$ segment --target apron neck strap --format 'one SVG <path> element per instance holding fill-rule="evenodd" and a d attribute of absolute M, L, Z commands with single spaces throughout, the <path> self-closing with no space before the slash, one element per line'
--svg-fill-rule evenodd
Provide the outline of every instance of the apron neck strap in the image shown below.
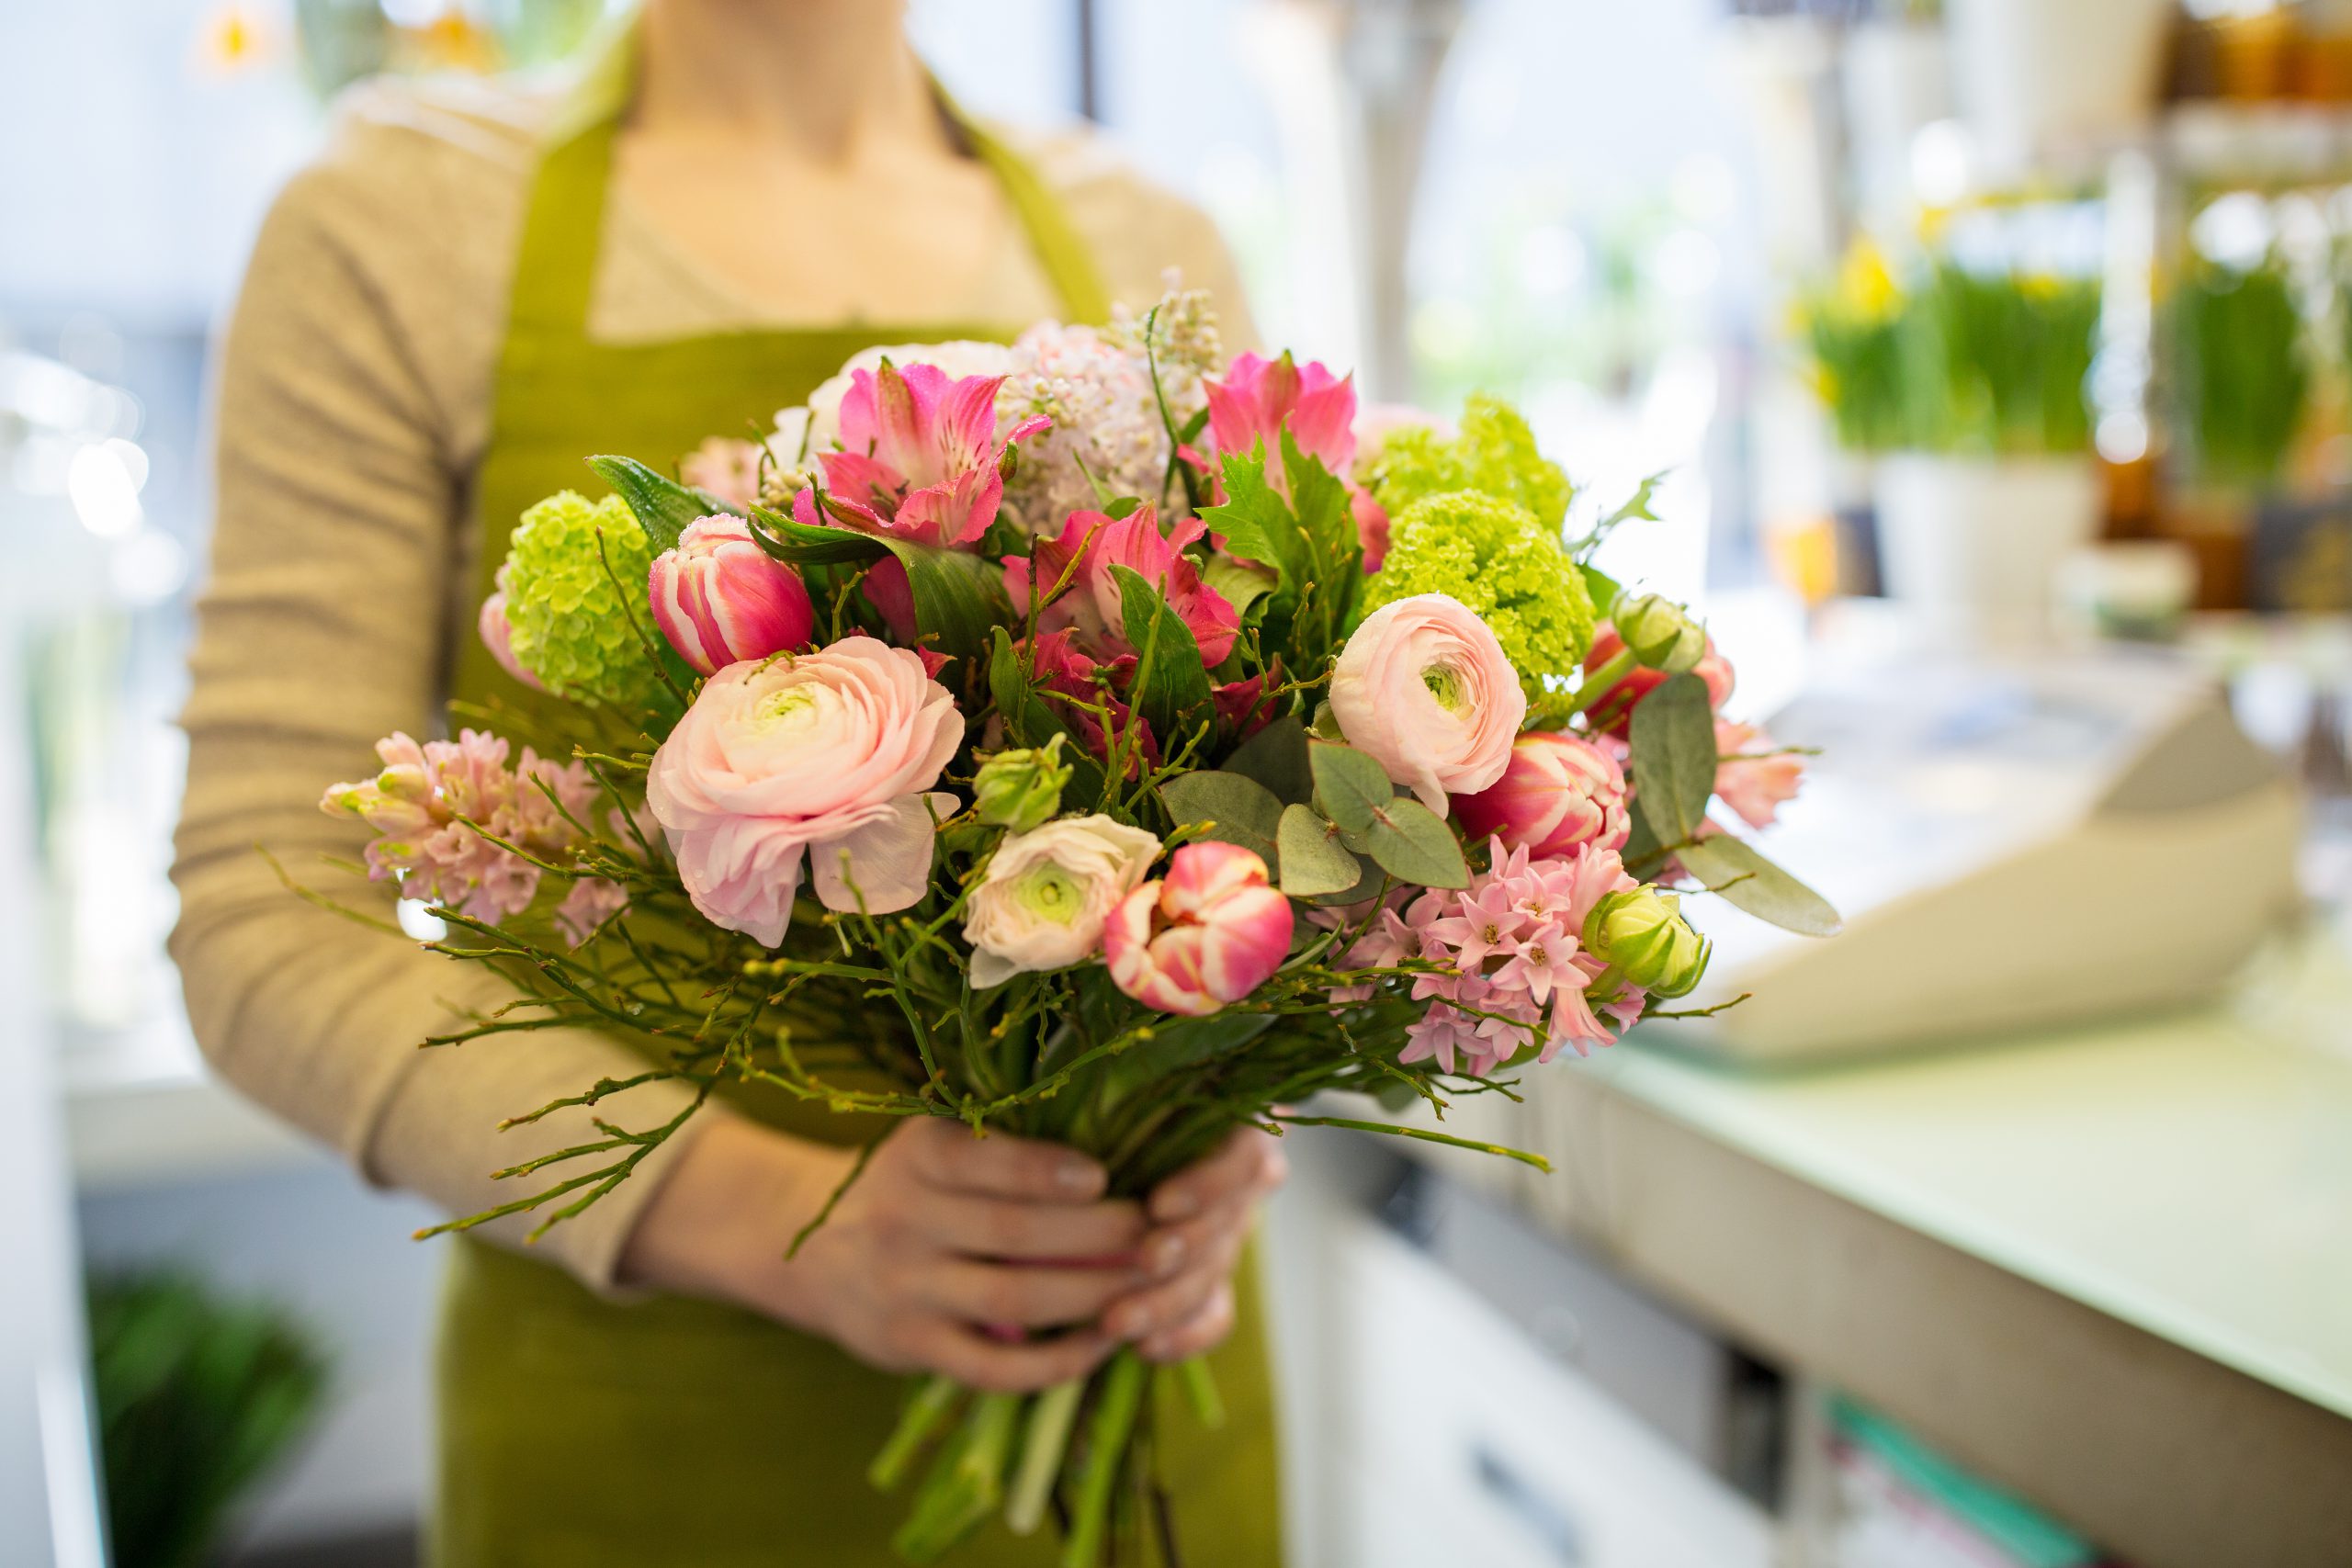
<path fill-rule="evenodd" d="M 510 301 L 510 329 L 586 336 L 616 131 L 635 86 L 639 51 L 634 16 L 626 17 L 588 54 L 587 66 L 554 117 L 531 184 Z M 1110 318 L 1110 293 L 1087 245 L 1057 197 L 1030 164 L 962 110 L 933 80 L 933 91 L 957 138 L 996 177 L 1057 297 L 1066 323 L 1101 323 Z"/>

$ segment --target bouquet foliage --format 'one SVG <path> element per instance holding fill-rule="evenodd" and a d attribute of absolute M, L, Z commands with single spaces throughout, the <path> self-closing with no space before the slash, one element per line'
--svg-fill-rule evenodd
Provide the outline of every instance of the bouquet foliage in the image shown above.
<path fill-rule="evenodd" d="M 714 439 L 665 471 L 625 456 L 590 458 L 610 497 L 552 496 L 524 516 L 480 629 L 508 670 L 554 701 L 469 714 L 457 740 L 385 739 L 376 776 L 329 790 L 323 805 L 372 825 L 367 868 L 447 922 L 435 950 L 506 972 L 518 998 L 435 1043 L 588 1024 L 640 1043 L 645 1072 L 517 1115 L 602 1103 L 651 1079 L 683 1079 L 698 1098 L 752 1084 L 839 1111 L 944 1118 L 1077 1146 L 1104 1162 L 1115 1193 L 1140 1194 L 1244 1126 L 1342 1125 L 1480 1148 L 1435 1124 L 1455 1095 L 1511 1092 L 1517 1071 L 1606 1043 L 1697 985 L 1710 953 L 1675 890 L 1697 886 L 1793 928 L 1826 933 L 1835 914 L 1710 813 L 1761 826 L 1798 784 L 1799 760 L 1718 714 L 1733 671 L 1681 608 L 1622 591 L 1588 564 L 1602 535 L 1646 516 L 1647 488 L 1581 540 L 1563 537 L 1571 486 L 1508 405 L 1474 399 L 1459 424 L 1359 408 L 1351 383 L 1317 364 L 1221 354 L 1204 299 L 1181 292 L 1104 330 L 1043 325 L 1012 345 L 955 343 L 868 351 L 758 442 Z M 1122 1352 L 1089 1379 L 1028 1397 L 925 1384 L 874 1472 L 886 1486 L 923 1466 L 899 1549 L 924 1562 L 1000 1508 L 1018 1530 L 1064 1519 L 1068 1563 L 1092 1568 L 1120 1535 L 1166 1527 L 1148 1471 L 1150 1368 Z M 537 1210 L 551 1225 L 606 1195 L 684 1122 L 600 1122 L 601 1138 L 508 1172 L 526 1190 L 490 1215 Z M 1427 1110 L 1419 1122 L 1331 1111 L 1337 1090 Z M 1210 1419 L 1216 1402 L 1196 1368 L 1164 1373 Z"/>

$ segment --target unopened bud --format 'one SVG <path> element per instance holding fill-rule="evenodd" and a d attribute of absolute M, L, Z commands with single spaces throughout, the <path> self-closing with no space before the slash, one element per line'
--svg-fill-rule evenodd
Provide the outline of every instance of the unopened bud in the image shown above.
<path fill-rule="evenodd" d="M 1046 748 L 1012 750 L 997 753 L 981 764 L 975 780 L 976 811 L 981 822 L 1001 826 L 1013 832 L 1029 832 L 1052 818 L 1058 809 L 1061 793 L 1072 777 L 1072 768 L 1057 761 L 1064 736 L 1055 735 Z"/>
<path fill-rule="evenodd" d="M 1679 998 L 1694 989 L 1706 970 L 1712 946 L 1679 916 L 1677 895 L 1645 887 L 1605 895 L 1588 916 L 1581 935 L 1585 949 L 1655 998 Z"/>
<path fill-rule="evenodd" d="M 1623 643 L 1641 665 L 1672 674 L 1693 671 L 1708 650 L 1705 630 L 1689 616 L 1683 607 L 1657 594 L 1621 596 L 1611 610 L 1611 619 Z"/>

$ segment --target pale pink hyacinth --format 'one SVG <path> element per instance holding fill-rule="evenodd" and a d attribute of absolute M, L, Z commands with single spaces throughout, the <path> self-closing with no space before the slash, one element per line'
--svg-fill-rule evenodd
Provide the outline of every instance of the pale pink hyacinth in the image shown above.
<path fill-rule="evenodd" d="M 1498 837 L 1510 847 L 1523 847 L 1538 857 L 1557 856 L 1585 843 L 1622 851 L 1631 836 L 1627 783 L 1621 763 L 1610 750 L 1586 738 L 1564 732 L 1538 732 L 1519 736 L 1501 778 L 1482 792 L 1453 797 L 1453 818 L 1472 838 Z"/>
<path fill-rule="evenodd" d="M 1105 961 L 1114 982 L 1125 994 L 1160 1011 L 1204 1017 L 1248 996 L 1274 974 L 1287 955 L 1295 927 L 1291 900 L 1272 886 L 1263 859 L 1245 847 L 1204 840 L 1182 846 L 1171 855 L 1165 878 L 1142 883 L 1119 905 L 1103 931 Z"/>
<path fill-rule="evenodd" d="M 676 546 L 655 558 L 649 571 L 649 600 L 652 619 L 674 650 L 701 675 L 709 676 L 729 664 L 806 646 L 815 625 L 814 608 L 797 570 L 770 557 L 753 538 L 743 518 L 716 513 L 692 522 L 684 529 Z"/>
<path fill-rule="evenodd" d="M 1349 743 L 1378 761 L 1391 780 L 1408 788 L 1434 813 L 1446 814 L 1449 795 L 1473 795 L 1495 784 L 1508 768 L 1528 703 L 1517 674 L 1491 629 L 1471 610 L 1447 594 L 1428 593 L 1395 601 L 1367 615 L 1350 637 L 1334 668 L 1329 693 L 1330 708 Z"/>
<path fill-rule="evenodd" d="M 876 370 L 856 370 L 839 412 L 841 450 L 818 454 L 831 492 L 827 501 L 832 522 L 851 529 L 935 547 L 975 546 L 996 514 L 1002 491 L 1001 466 L 1008 447 L 1047 427 L 1046 419 L 1026 420 L 998 440 L 994 404 L 1003 376 L 973 376 L 953 380 L 935 366 L 916 363 L 900 368 L 885 360 Z M 809 491 L 796 496 L 796 518 L 805 523 L 820 522 Z"/>
<path fill-rule="evenodd" d="M 513 649 L 513 627 L 507 612 L 510 564 L 501 563 L 494 579 L 494 592 L 484 600 L 478 614 L 477 633 L 499 666 L 510 675 L 533 690 L 546 689 L 537 676 L 521 662 Z"/>
<path fill-rule="evenodd" d="M 402 896 L 448 908 L 469 919 L 494 924 L 529 908 L 537 893 L 543 871 L 530 860 L 491 840 L 503 839 L 536 859 L 560 863 L 582 836 L 574 824 L 590 819 L 598 792 L 583 763 L 558 764 L 524 748 L 518 767 L 508 769 L 509 741 L 487 733 L 466 728 L 457 739 L 423 742 L 399 731 L 377 743 L 384 769 L 372 779 L 332 785 L 321 799 L 322 811 L 360 818 L 380 835 L 364 850 L 371 880 L 397 880 Z M 577 879 L 555 917 L 575 944 L 628 901 L 626 891 L 602 878 Z"/>
<path fill-rule="evenodd" d="M 1804 767 L 1802 757 L 1781 750 L 1760 728 L 1718 718 L 1714 721 L 1718 761 L 1714 792 L 1749 828 L 1762 829 L 1775 822 L 1779 807 L 1797 795 L 1803 782 Z"/>
<path fill-rule="evenodd" d="M 679 461 L 679 477 L 685 485 L 703 491 L 737 508 L 747 508 L 760 500 L 760 469 L 769 448 L 749 440 L 712 436 Z"/>
<path fill-rule="evenodd" d="M 1099 658 L 1114 658 L 1136 652 L 1125 634 L 1122 592 L 1113 568 L 1125 565 L 1158 589 L 1194 637 L 1204 666 L 1214 667 L 1226 660 L 1239 631 L 1239 616 L 1228 600 L 1201 581 L 1196 563 L 1182 552 L 1204 536 L 1204 525 L 1186 517 L 1163 535 L 1154 508 L 1145 504 L 1120 519 L 1094 510 L 1071 513 L 1057 539 L 1038 538 L 1029 558 L 1011 558 L 1004 562 L 1005 584 L 1017 614 L 1027 615 L 1035 582 L 1049 591 L 1068 579 L 1069 587 L 1038 612 L 1040 631 L 1070 630 L 1083 651 Z"/>
<path fill-rule="evenodd" d="M 1431 1005 L 1423 1019 L 1410 1027 L 1400 1063 L 1434 1059 L 1444 1072 L 1482 1077 L 1532 1043 L 1542 1063 L 1571 1046 L 1580 1054 L 1614 1042 L 1621 1028 L 1637 1020 L 1646 998 L 1637 987 L 1622 984 L 1596 998 L 1586 988 L 1607 966 L 1582 949 L 1579 935 L 1587 917 L 1606 894 L 1636 888 L 1616 852 L 1588 843 L 1561 857 L 1536 857 L 1491 840 L 1491 864 L 1461 891 L 1430 889 L 1411 897 L 1401 911 L 1385 908 L 1340 960 L 1345 969 L 1392 967 L 1410 958 L 1445 966 L 1442 971 L 1415 975 L 1410 995 Z M 1336 989 L 1332 1000 L 1342 1005 L 1365 998 L 1369 986 Z"/>
<path fill-rule="evenodd" d="M 932 789 L 963 739 L 966 721 L 916 652 L 854 635 L 815 653 L 729 665 L 711 678 L 650 762 L 647 800 L 677 860 L 682 880 L 696 908 L 715 923 L 772 947 L 783 940 L 805 869 L 827 908 L 887 913 L 912 906 L 928 887 L 937 818 L 956 811 L 956 797 Z"/>

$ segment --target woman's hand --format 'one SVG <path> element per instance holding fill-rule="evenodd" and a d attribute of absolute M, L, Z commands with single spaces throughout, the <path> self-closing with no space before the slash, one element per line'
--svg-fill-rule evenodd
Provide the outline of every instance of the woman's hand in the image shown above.
<path fill-rule="evenodd" d="M 1125 1339 L 1154 1359 L 1177 1359 L 1214 1345 L 1231 1325 L 1230 1277 L 1256 1198 L 1280 1173 L 1254 1132 L 1155 1190 L 1149 1207 L 1104 1199 L 1102 1168 L 1068 1149 L 994 1134 L 981 1139 L 946 1118 L 911 1118 L 887 1135 L 863 1173 L 791 1262 L 783 1258 L 792 1238 L 838 1186 L 855 1156 L 725 1117 L 700 1133 L 640 1217 L 622 1263 L 625 1279 L 734 1302 L 831 1339 L 876 1367 L 941 1371 L 975 1388 L 1037 1390 L 1086 1373 Z M 1012 1331 L 1085 1325 L 1051 1339 L 1023 1342 Z"/>

